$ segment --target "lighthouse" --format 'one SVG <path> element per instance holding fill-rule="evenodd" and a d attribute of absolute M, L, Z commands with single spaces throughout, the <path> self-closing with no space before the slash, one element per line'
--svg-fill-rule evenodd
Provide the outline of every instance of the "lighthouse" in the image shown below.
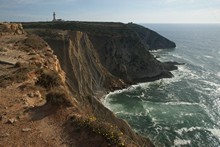
<path fill-rule="evenodd" d="M 60 22 L 64 20 L 61 19 L 56 19 L 56 14 L 57 13 L 53 12 L 53 18 L 52 22 Z"/>
<path fill-rule="evenodd" d="M 54 11 L 53 14 L 53 21 L 56 21 L 56 15 Z"/>

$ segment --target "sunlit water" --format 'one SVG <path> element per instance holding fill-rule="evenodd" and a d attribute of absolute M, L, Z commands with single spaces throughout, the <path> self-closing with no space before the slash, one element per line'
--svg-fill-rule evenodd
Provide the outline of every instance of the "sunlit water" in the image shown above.
<path fill-rule="evenodd" d="M 119 117 L 127 120 L 132 127 L 139 133 L 148 137 L 154 142 L 156 146 L 177 146 L 220 147 L 220 25 L 195 25 L 165 24 L 149 24 L 145 26 L 158 32 L 164 36 L 174 41 L 177 45 L 176 49 L 152 51 L 155 56 L 159 56 L 161 61 L 175 61 L 185 63 L 185 65 L 180 65 L 178 70 L 172 72 L 175 77 L 170 79 L 162 79 L 157 81 L 135 85 L 132 86 L 127 89 L 110 93 L 103 101 L 104 105 L 114 112 Z"/>

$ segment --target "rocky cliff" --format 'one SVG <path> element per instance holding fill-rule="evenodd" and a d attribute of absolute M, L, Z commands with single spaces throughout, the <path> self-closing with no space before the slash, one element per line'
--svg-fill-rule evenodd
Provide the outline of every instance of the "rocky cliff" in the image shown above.
<path fill-rule="evenodd" d="M 141 26 L 133 24 L 112 23 L 70 22 L 49 22 L 45 23 L 23 23 L 24 28 L 28 33 L 25 32 L 20 24 L 1 24 L 1 44 L 0 65 L 1 69 L 0 76 L 1 105 L 0 110 L 0 118 L 1 128 L 0 137 L 1 145 L 6 146 L 20 145 L 35 146 L 47 145 L 52 146 L 135 146 L 153 146 L 149 140 L 135 133 L 125 121 L 117 118 L 113 113 L 101 104 L 100 98 L 110 91 L 127 87 L 132 83 L 154 80 L 165 77 L 172 77 L 170 70 L 176 69 L 175 63 L 162 63 L 156 60 L 149 52 L 150 49 L 167 48 L 175 47 L 174 43 L 154 32 Z M 14 91 L 12 96 L 9 91 Z M 25 137 L 26 132 L 30 137 Z"/>
<path fill-rule="evenodd" d="M 104 107 L 98 100 L 107 92 L 111 90 L 120 89 L 137 82 L 141 82 L 150 81 L 162 78 L 166 78 L 173 77 L 169 70 L 177 69 L 174 63 L 162 63 L 157 60 L 150 54 L 149 50 L 163 48 L 174 48 L 176 44 L 153 31 L 135 24 L 109 23 L 72 22 L 62 22 L 60 23 L 24 23 L 24 27 L 27 31 L 38 35 L 44 39 L 49 45 L 57 56 L 66 75 L 67 83 L 72 93 L 76 98 L 82 112 L 96 117 L 107 122 L 115 125 L 135 143 L 135 146 L 151 146 L 150 142 L 133 132 L 125 122 L 115 117 L 114 114 Z M 128 141 L 127 147 L 131 141 Z"/>
<path fill-rule="evenodd" d="M 100 103 L 99 98 L 104 95 L 106 91 L 122 88 L 129 84 L 110 73 L 101 63 L 99 55 L 96 51 L 88 33 L 79 31 L 65 30 L 50 30 L 41 38 L 33 34 L 24 32 L 20 34 L 9 30 L 3 33 L 0 39 L 0 69 L 1 67 L 0 77 L 0 145 L 5 146 L 40 146 L 44 145 L 49 146 L 104 146 L 153 146 L 150 141 L 134 132 L 126 122 L 118 118 Z M 11 24 L 3 24 L 6 25 L 11 27 Z"/>
<path fill-rule="evenodd" d="M 104 34 L 99 34 L 91 32 L 88 33 L 89 37 L 91 40 L 103 66 L 108 69 L 110 73 L 122 79 L 127 82 L 142 82 L 154 80 L 167 77 L 172 77 L 172 75 L 169 71 L 165 66 L 165 64 L 160 62 L 154 58 L 152 54 L 148 50 L 157 45 L 157 37 L 159 42 L 162 44 L 159 40 L 166 40 L 161 36 L 160 36 L 155 33 L 137 25 L 132 25 L 130 24 L 127 26 L 129 30 L 124 31 L 120 34 L 112 34 L 108 35 Z M 167 46 L 163 44 L 163 48 L 168 48 L 172 46 L 172 42 L 169 42 Z M 147 33 L 144 35 L 142 34 Z"/>
<path fill-rule="evenodd" d="M 49 44 L 54 51 L 54 52 L 58 57 L 61 63 L 62 68 L 63 68 L 67 75 L 68 81 L 69 86 L 73 89 L 74 94 L 81 96 L 85 96 L 92 95 L 105 91 L 104 89 L 110 89 L 112 90 L 124 87 L 127 85 L 123 81 L 109 73 L 109 71 L 105 68 L 104 68 L 100 62 L 99 57 L 93 46 L 92 42 L 90 41 L 89 36 L 85 33 L 77 31 L 56 31 L 56 37 L 50 37 L 51 33 L 55 33 L 53 32 L 48 33 L 49 36 L 44 36 L 45 39 Z"/>
<path fill-rule="evenodd" d="M 75 22 L 66 22 L 64 23 L 25 23 L 24 25 L 26 29 L 28 29 L 44 38 L 45 39 L 50 42 L 53 37 L 58 37 L 60 33 L 59 30 L 66 30 L 66 32 L 74 31 L 78 31 L 83 32 L 87 37 L 87 41 L 83 37 L 84 42 L 89 41 L 91 51 L 96 54 L 97 59 L 99 59 L 101 64 L 113 75 L 117 77 L 122 79 L 128 83 L 142 82 L 154 80 L 161 78 L 172 77 L 172 75 L 169 71 L 176 68 L 174 64 L 166 63 L 162 63 L 158 61 L 150 54 L 148 50 L 155 49 L 174 48 L 176 44 L 153 31 L 136 24 L 109 23 Z M 66 41 L 66 45 L 71 39 L 69 33 L 63 36 Z M 55 46 L 52 42 L 50 45 Z"/>

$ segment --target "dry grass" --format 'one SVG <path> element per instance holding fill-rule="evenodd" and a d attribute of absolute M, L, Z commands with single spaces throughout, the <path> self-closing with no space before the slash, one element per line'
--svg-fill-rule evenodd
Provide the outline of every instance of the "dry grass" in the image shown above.
<path fill-rule="evenodd" d="M 44 41 L 38 36 L 33 34 L 29 34 L 28 37 L 24 42 L 25 45 L 31 48 L 37 49 L 38 50 L 42 50 L 43 48 L 47 46 L 48 45 L 44 42 L 46 41 Z"/>
<path fill-rule="evenodd" d="M 69 97 L 67 93 L 64 89 L 57 89 L 50 91 L 46 96 L 46 102 L 55 106 L 72 106 L 70 101 L 68 100 L 69 98 L 67 97 Z"/>
<path fill-rule="evenodd" d="M 36 81 L 36 85 L 38 85 L 48 89 L 62 85 L 62 81 L 59 75 L 55 72 L 51 70 L 43 70 L 38 78 L 37 83 Z"/>

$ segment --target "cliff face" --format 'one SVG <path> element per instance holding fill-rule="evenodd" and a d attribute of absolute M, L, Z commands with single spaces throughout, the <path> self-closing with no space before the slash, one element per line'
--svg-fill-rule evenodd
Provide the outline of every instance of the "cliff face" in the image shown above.
<path fill-rule="evenodd" d="M 34 29 L 37 34 L 46 39 L 50 40 L 52 36 L 56 36 L 58 30 L 75 31 L 80 31 L 87 35 L 87 40 L 84 39 L 85 42 L 90 42 L 86 45 L 90 44 L 85 48 L 90 48 L 91 52 L 89 53 L 95 53 L 95 56 L 107 70 L 113 75 L 123 80 L 128 83 L 142 82 L 154 80 L 161 78 L 173 77 L 169 70 L 172 69 L 176 69 L 176 67 L 172 64 L 167 63 L 165 64 L 158 61 L 147 51 L 153 49 L 174 48 L 176 44 L 153 31 L 138 25 L 134 24 L 110 23 L 67 22 L 64 23 L 39 23 L 30 23 L 24 24 L 25 28 L 30 29 Z M 71 36 L 71 32 L 65 35 L 67 38 Z M 53 29 L 53 31 L 48 31 L 49 27 Z M 53 43 L 49 44 L 54 46 Z"/>
<path fill-rule="evenodd" d="M 176 47 L 175 43 L 162 36 L 156 32 L 147 28 L 145 28 L 145 27 L 133 24 L 128 24 L 128 27 L 136 33 L 143 45 L 144 44 L 146 49 L 147 47 L 150 50 L 162 49 L 167 48 L 174 48 Z"/>
<path fill-rule="evenodd" d="M 132 131 L 128 124 L 124 121 L 115 117 L 115 115 L 101 104 L 99 100 L 105 93 L 111 90 L 120 89 L 136 82 L 141 82 L 159 79 L 165 77 L 172 77 L 170 70 L 176 69 L 173 63 L 162 63 L 156 60 L 149 52 L 150 49 L 165 48 L 175 47 L 175 44 L 154 32 L 135 24 L 109 23 L 68 22 L 52 23 L 24 23 L 24 28 L 29 32 L 36 34 L 40 36 L 37 40 L 29 39 L 25 41 L 31 47 L 39 49 L 45 44 L 44 39 L 48 44 L 49 51 L 53 50 L 59 61 L 62 70 L 55 72 L 59 75 L 63 70 L 65 74 L 61 74 L 63 79 L 66 91 L 70 96 L 66 97 L 58 94 L 69 108 L 65 108 L 65 117 L 71 118 L 64 121 L 64 130 L 69 135 L 70 145 L 74 145 L 73 139 L 77 145 L 85 142 L 78 140 L 71 138 L 74 135 L 86 139 L 90 143 L 83 146 L 99 145 L 104 146 L 108 144 L 117 146 L 153 146 L 149 140 L 140 136 Z M 52 105 L 56 104 L 60 101 L 53 101 L 58 97 L 53 94 L 48 95 L 46 100 Z M 89 132 L 94 134 L 98 138 L 96 142 L 89 136 Z M 48 76 L 47 72 L 38 78 L 40 79 Z M 115 133 L 112 139 L 109 135 L 109 131 Z M 48 63 L 48 67 L 55 65 Z M 48 59 L 44 55 L 42 58 Z M 44 79 L 43 81 L 38 83 L 45 83 Z M 72 114 L 71 110 L 74 110 L 74 114 Z M 115 126 L 114 129 L 110 126 Z"/>
<path fill-rule="evenodd" d="M 49 36 L 44 36 L 46 40 L 52 48 L 59 59 L 61 63 L 61 65 L 67 76 L 68 80 L 67 80 L 69 85 L 75 94 L 81 97 L 91 95 L 102 93 L 103 95 L 104 89 L 108 89 L 112 90 L 124 87 L 127 85 L 123 81 L 109 73 L 102 65 L 100 62 L 99 57 L 92 44 L 87 34 L 77 31 L 58 31 L 54 37 L 50 37 L 52 32 L 48 33 Z"/>
<path fill-rule="evenodd" d="M 89 37 L 93 43 L 94 47 L 98 54 L 101 62 L 104 67 L 107 68 L 110 73 L 128 82 L 143 82 L 158 79 L 164 77 L 171 77 L 171 75 L 164 65 L 164 64 L 158 61 L 153 57 L 148 50 L 150 45 L 148 45 L 148 40 L 144 40 L 143 36 L 140 40 L 139 34 L 135 36 L 132 31 L 132 33 L 120 34 L 122 35 L 108 36 L 106 35 L 89 33 Z M 161 37 L 156 36 L 159 38 Z"/>
<path fill-rule="evenodd" d="M 149 140 L 140 136 L 132 131 L 132 130 L 126 122 L 118 118 L 100 103 L 96 96 L 101 95 L 108 89 L 123 88 L 126 84 L 122 80 L 112 75 L 102 66 L 90 40 L 86 33 L 71 31 L 65 31 L 59 30 L 43 38 L 48 41 L 49 45 L 40 37 L 32 34 L 26 33 L 21 34 L 9 33 L 3 34 L 0 39 L 1 50 L 0 51 L 0 67 L 1 69 L 0 76 L 0 141 L 2 146 L 40 146 L 44 145 L 51 146 L 104 146 L 153 146 Z"/>

